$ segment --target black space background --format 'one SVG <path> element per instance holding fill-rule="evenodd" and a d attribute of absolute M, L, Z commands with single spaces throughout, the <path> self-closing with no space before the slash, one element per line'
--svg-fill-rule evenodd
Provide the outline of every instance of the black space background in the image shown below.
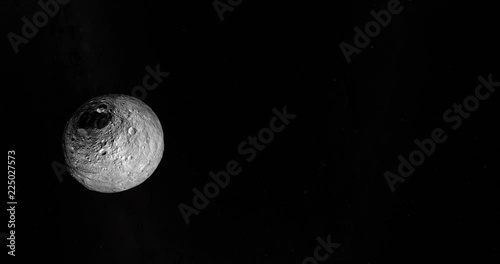
<path fill-rule="evenodd" d="M 499 258 L 499 214 L 498 195 L 499 157 L 498 94 L 491 95 L 455 132 L 447 128 L 448 139 L 392 194 L 382 174 L 387 170 L 396 171 L 398 155 L 407 156 L 415 147 L 412 140 L 427 138 L 435 127 L 445 127 L 441 113 L 474 92 L 478 75 L 493 74 L 493 80 L 500 80 L 498 11 L 493 2 L 401 1 L 404 8 L 378 36 L 348 65 L 339 48 L 341 40 L 353 44 L 354 26 L 362 26 L 371 19 L 370 10 L 385 8 L 387 1 L 244 1 L 220 21 L 210 1 L 122 1 L 72 0 L 15 55 L 6 36 L 10 31 L 20 34 L 21 16 L 30 16 L 40 9 L 34 0 L 2 0 L 2 77 L 4 150 L 16 150 L 16 258 L 9 257 L 2 238 L 1 263 L 14 263 L 28 258 L 51 263 L 297 263 L 312 255 L 319 236 L 342 244 L 324 263 L 451 263 L 458 261 L 495 264 Z M 130 95 L 132 87 L 141 84 L 146 65 L 158 65 L 171 74 L 143 100 L 156 112 L 164 129 L 165 149 L 161 163 L 152 176 L 140 186 L 118 194 L 102 194 L 85 189 L 66 173 L 60 184 L 50 164 L 63 161 L 61 138 L 64 125 L 79 105 L 100 94 L 119 93 Z M 274 107 L 280 109 L 286 105 L 289 112 L 298 115 L 250 164 L 243 163 L 243 171 L 197 216 L 193 216 L 191 224 L 186 226 L 177 207 L 180 202 L 191 203 L 193 187 L 201 188 L 210 180 L 207 172 L 222 170 L 229 159 L 243 160 L 236 149 L 240 142 L 268 125 Z M 7 222 L 0 224 L 0 233 L 7 233 Z"/>

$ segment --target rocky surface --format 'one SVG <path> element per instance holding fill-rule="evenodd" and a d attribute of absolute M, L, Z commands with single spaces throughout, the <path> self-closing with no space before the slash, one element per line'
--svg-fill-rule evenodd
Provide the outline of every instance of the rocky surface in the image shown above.
<path fill-rule="evenodd" d="M 63 141 L 63 149 L 66 161 L 72 176 L 88 189 L 105 193 L 120 192 L 134 187 L 142 183 L 154 172 L 162 157 L 164 147 L 163 138 L 163 131 L 159 120 L 155 114 L 145 103 L 133 97 L 124 95 L 107 95 L 94 98 L 82 105 L 68 122 L 64 130 Z"/>

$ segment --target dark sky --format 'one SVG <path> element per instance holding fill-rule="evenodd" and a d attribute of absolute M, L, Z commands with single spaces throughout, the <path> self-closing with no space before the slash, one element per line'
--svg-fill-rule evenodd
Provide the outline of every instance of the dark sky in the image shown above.
<path fill-rule="evenodd" d="M 359 1 L 282 2 L 244 0 L 220 20 L 211 1 L 125 1 L 69 0 L 26 44 L 20 44 L 17 55 L 6 36 L 2 40 L 4 137 L 5 151 L 16 150 L 16 258 L 7 255 L 6 240 L 0 236 L 1 257 L 12 263 L 31 257 L 56 263 L 311 263 L 319 238 L 341 244 L 323 263 L 452 263 L 456 260 L 495 263 L 499 258 L 498 158 L 500 149 L 498 121 L 500 95 L 493 93 L 453 131 L 442 114 L 474 93 L 481 76 L 500 82 L 498 14 L 492 3 L 473 2 L 401 0 L 402 12 L 391 16 L 391 22 L 347 63 L 339 45 L 344 42 L 354 45 L 355 27 L 363 28 L 373 18 L 369 11 L 387 9 L 387 1 Z M 160 165 L 149 179 L 137 187 L 121 193 L 105 194 L 87 190 L 66 172 L 60 182 L 51 164 L 65 162 L 60 144 L 64 125 L 80 105 L 95 96 L 114 93 L 130 95 L 146 74 L 146 66 L 157 67 L 170 74 L 142 100 L 154 110 L 163 125 L 165 150 Z M 192 206 L 193 188 L 202 189 L 211 179 L 208 172 L 224 170 L 228 161 L 238 160 L 243 170 L 187 225 L 177 207 L 181 202 Z M 406 158 L 417 148 L 413 140 L 430 138 L 435 128 L 442 128 L 448 138 L 408 177 L 392 192 L 383 174 L 387 171 L 398 174 L 399 154 Z M 238 145 L 268 126 L 275 108 L 281 111 L 285 106 L 288 112 L 297 116 L 249 163 L 238 152 Z M 35 0 L 2 0 L 1 6 L 2 35 L 21 34 L 24 16 L 30 19 L 41 9 Z M 7 211 L 2 209 L 5 222 L 0 224 L 0 234 L 9 232 Z"/>

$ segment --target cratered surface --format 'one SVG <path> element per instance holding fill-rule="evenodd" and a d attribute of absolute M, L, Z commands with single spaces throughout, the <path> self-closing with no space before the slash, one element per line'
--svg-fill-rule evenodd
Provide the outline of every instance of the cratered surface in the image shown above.
<path fill-rule="evenodd" d="M 80 183 L 87 188 L 98 192 L 111 193 L 125 191 L 142 183 L 154 172 L 161 160 L 164 148 L 163 131 L 159 120 L 150 107 L 140 100 L 132 96 L 112 94 L 93 98 L 78 108 L 72 117 L 65 126 L 63 138 L 63 152 L 71 175 Z"/>

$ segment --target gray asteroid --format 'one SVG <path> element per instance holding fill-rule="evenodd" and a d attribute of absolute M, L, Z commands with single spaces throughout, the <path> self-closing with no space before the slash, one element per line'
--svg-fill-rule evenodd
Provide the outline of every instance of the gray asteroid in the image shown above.
<path fill-rule="evenodd" d="M 163 131 L 159 120 L 151 108 L 137 98 L 131 96 L 111 94 L 93 98 L 77 109 L 65 126 L 62 143 L 65 160 L 71 174 L 77 181 L 90 190 L 105 193 L 112 193 L 124 191 L 134 187 L 142 183 L 154 172 L 161 160 L 164 148 Z"/>

